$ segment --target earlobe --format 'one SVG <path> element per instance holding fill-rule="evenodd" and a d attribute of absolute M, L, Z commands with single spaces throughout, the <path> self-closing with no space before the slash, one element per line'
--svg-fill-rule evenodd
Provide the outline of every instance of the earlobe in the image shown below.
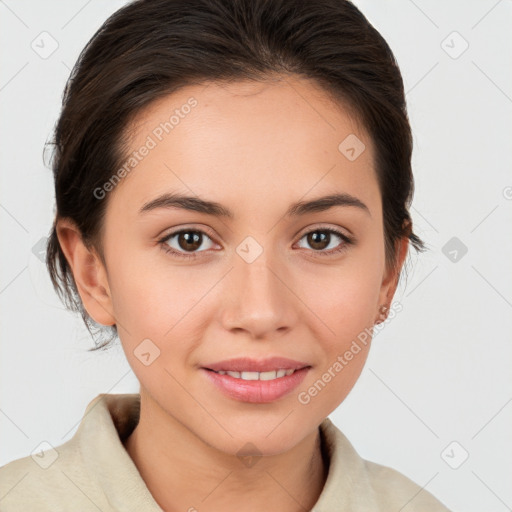
<path fill-rule="evenodd" d="M 112 310 L 112 304 L 106 270 L 98 255 L 84 244 L 80 231 L 70 219 L 59 219 L 56 229 L 60 245 L 73 274 L 74 279 L 84 307 L 93 320 L 102 325 L 112 325 L 116 323 Z"/>

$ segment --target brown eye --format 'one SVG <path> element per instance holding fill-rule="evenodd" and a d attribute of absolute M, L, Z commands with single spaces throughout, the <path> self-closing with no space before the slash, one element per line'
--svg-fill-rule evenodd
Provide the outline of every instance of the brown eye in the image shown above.
<path fill-rule="evenodd" d="M 354 242 L 351 238 L 336 230 L 328 228 L 330 229 L 317 229 L 304 234 L 301 239 L 306 239 L 307 245 L 315 252 L 322 254 L 329 255 L 340 252 L 346 249 L 348 245 L 352 244 Z M 340 238 L 342 242 L 339 242 Z"/>
<path fill-rule="evenodd" d="M 181 256 L 190 257 L 194 257 L 196 252 L 204 252 L 204 250 L 211 248 L 211 246 L 204 248 L 204 243 L 209 241 L 212 246 L 213 244 L 211 239 L 207 234 L 200 230 L 186 229 L 188 230 L 181 230 L 168 235 L 160 241 L 166 251 Z M 203 250 L 199 250 L 202 246 Z"/>
<path fill-rule="evenodd" d="M 202 233 L 195 231 L 182 231 L 176 235 L 177 237 L 177 242 L 179 247 L 187 251 L 193 251 L 197 249 L 201 246 L 202 242 Z"/>
<path fill-rule="evenodd" d="M 318 250 L 322 250 L 326 248 L 329 244 L 331 236 L 331 234 L 324 231 L 316 231 L 309 233 L 306 235 L 308 243 L 313 249 Z"/>

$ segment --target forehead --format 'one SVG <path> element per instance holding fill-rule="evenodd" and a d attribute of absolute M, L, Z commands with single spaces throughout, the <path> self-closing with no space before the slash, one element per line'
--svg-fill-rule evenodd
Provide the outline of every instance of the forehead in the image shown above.
<path fill-rule="evenodd" d="M 365 196 L 371 202 L 368 194 L 375 185 L 372 142 L 364 129 L 344 108 L 342 104 L 332 101 L 322 88 L 310 80 L 288 77 L 271 81 L 212 82 L 185 87 L 154 102 L 136 117 L 128 129 L 127 158 L 145 147 L 150 147 L 124 179 L 117 191 L 139 204 L 168 189 L 190 192 L 218 199 L 236 190 L 249 192 L 261 198 L 271 199 L 270 192 L 277 191 L 296 199 L 308 193 L 321 192 L 339 185 L 340 190 Z"/>
<path fill-rule="evenodd" d="M 367 138 L 364 128 L 346 103 L 334 99 L 312 79 L 285 76 L 264 81 L 253 81 L 247 80 L 235 82 L 218 81 L 184 87 L 173 93 L 156 100 L 139 113 L 127 129 L 127 133 L 132 144 L 142 143 L 146 135 L 151 134 L 160 142 L 163 137 L 170 143 L 182 133 L 190 135 L 190 129 L 202 136 L 201 128 L 209 128 L 212 122 L 218 123 L 218 129 L 210 133 L 208 138 L 212 140 L 217 132 L 222 137 L 221 129 L 231 128 L 232 134 L 239 134 L 238 142 L 249 135 L 254 136 L 255 143 L 265 139 L 265 133 L 271 139 L 280 128 L 286 128 L 291 142 L 302 136 L 312 140 L 327 138 L 324 143 L 331 145 L 345 134 L 353 133 Z M 283 142 L 281 139 L 274 143 Z"/>

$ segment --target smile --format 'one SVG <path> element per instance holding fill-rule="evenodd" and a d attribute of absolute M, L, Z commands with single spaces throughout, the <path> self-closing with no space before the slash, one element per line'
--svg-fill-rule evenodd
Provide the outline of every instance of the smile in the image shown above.
<path fill-rule="evenodd" d="M 240 372 L 236 371 L 223 371 L 221 370 L 214 372 L 221 375 L 227 375 L 237 379 L 248 380 L 248 381 L 259 380 L 265 380 L 265 381 L 278 379 L 292 374 L 297 370 L 291 369 L 278 369 L 278 370 L 262 372 L 244 371 Z"/>
<path fill-rule="evenodd" d="M 269 403 L 284 397 L 298 387 L 311 369 L 310 366 L 302 368 L 294 369 L 281 369 L 270 371 L 259 372 L 251 371 L 233 371 L 215 370 L 203 368 L 201 370 L 208 380 L 216 389 L 229 398 L 244 402 L 257 403 Z"/>

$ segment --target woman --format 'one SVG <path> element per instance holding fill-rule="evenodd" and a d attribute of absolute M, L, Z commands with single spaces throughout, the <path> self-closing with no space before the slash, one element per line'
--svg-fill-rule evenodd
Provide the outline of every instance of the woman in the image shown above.
<path fill-rule="evenodd" d="M 413 189 L 411 166 L 412 141 L 400 72 L 388 45 L 353 4 L 345 0 L 302 2 L 298 0 L 151 0 L 131 2 L 108 19 L 83 50 L 67 85 L 55 134 L 54 169 L 57 212 L 48 247 L 47 264 L 54 286 L 68 307 L 80 312 L 91 333 L 99 323 L 106 347 L 117 335 L 140 385 L 140 394 L 101 394 L 90 403 L 75 436 L 64 444 L 0 467 L 1 510 L 203 511 L 230 510 L 333 511 L 447 511 L 437 499 L 397 471 L 362 459 L 328 416 L 347 396 L 361 373 L 369 351 L 373 328 L 387 318 L 410 244 L 421 251 L 423 242 L 413 233 L 409 210 Z"/>

